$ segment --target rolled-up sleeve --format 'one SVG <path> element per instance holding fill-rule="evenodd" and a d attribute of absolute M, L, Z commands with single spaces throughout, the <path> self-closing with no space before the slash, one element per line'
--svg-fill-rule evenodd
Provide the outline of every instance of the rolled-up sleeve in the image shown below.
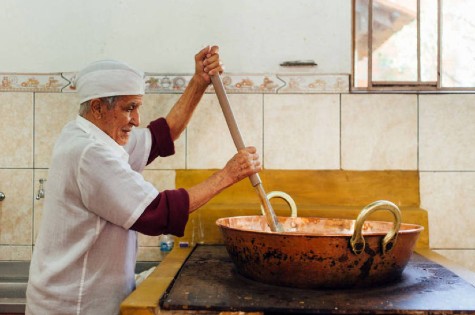
<path fill-rule="evenodd" d="M 172 234 L 179 237 L 183 236 L 184 234 L 185 227 L 189 217 L 189 197 L 188 192 L 184 189 L 179 189 L 175 190 L 166 190 L 160 193 L 146 208 L 142 214 L 132 226 L 131 229 L 147 235 L 151 235 Z"/>
<path fill-rule="evenodd" d="M 160 118 L 152 122 L 146 127 L 150 130 L 152 137 L 152 143 L 149 157 L 148 158 L 147 165 L 151 163 L 153 160 L 159 156 L 164 157 L 172 155 L 175 153 L 174 143 L 171 136 L 170 129 L 167 122 L 165 118 Z"/>

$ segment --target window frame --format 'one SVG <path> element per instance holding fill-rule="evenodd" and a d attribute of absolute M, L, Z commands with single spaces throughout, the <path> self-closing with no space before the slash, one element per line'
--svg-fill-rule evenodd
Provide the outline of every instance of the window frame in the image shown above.
<path fill-rule="evenodd" d="M 391 92 L 404 91 L 427 92 L 441 91 L 442 92 L 471 92 L 475 91 L 475 87 L 443 87 L 441 84 L 442 62 L 442 45 L 441 41 L 442 35 L 442 0 L 437 0 L 437 81 L 421 81 L 421 50 L 420 46 L 421 42 L 420 31 L 420 6 L 421 0 L 417 0 L 417 81 L 372 81 L 372 57 L 373 53 L 372 49 L 373 31 L 373 0 L 368 0 L 368 43 L 367 87 L 355 87 L 355 80 L 356 30 L 356 0 L 352 0 L 352 38 L 351 53 L 352 59 L 351 64 L 351 68 L 350 90 L 354 92 L 370 92 L 374 91 L 378 92 L 387 91 Z"/>

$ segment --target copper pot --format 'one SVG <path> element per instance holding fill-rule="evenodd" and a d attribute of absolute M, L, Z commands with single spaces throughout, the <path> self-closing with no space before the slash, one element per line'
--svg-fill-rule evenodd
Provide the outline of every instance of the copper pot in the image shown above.
<path fill-rule="evenodd" d="M 364 208 L 356 220 L 318 218 L 314 217 L 277 217 L 285 232 L 271 232 L 263 216 L 248 216 L 221 218 L 216 223 L 220 227 L 227 250 L 239 273 L 254 280 L 275 285 L 302 288 L 341 288 L 364 287 L 379 285 L 397 280 L 401 275 L 411 256 L 418 237 L 423 228 L 419 225 L 400 223 L 400 209 L 389 201 L 377 201 Z M 393 212 L 395 222 L 365 221 L 367 216 L 381 208 Z"/>

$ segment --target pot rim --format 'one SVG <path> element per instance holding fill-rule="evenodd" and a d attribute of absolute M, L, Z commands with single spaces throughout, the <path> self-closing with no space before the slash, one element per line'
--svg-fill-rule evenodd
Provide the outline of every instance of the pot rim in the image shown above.
<path fill-rule="evenodd" d="M 222 229 L 251 233 L 269 235 L 275 235 L 294 236 L 299 237 L 303 236 L 308 237 L 325 237 L 329 236 L 334 237 L 351 237 L 354 232 L 354 224 L 357 220 L 349 219 L 334 218 L 312 217 L 286 217 L 278 216 L 277 219 L 282 220 L 303 218 L 310 219 L 329 220 L 346 221 L 352 224 L 353 229 L 346 232 L 333 233 L 307 232 L 291 231 L 277 232 L 248 229 L 232 227 L 224 224 L 223 221 L 231 219 L 235 220 L 261 217 L 265 222 L 265 217 L 258 215 L 249 215 L 247 216 L 238 216 L 218 218 L 215 223 Z M 402 223 L 397 234 L 406 234 L 419 233 L 424 230 L 424 227 L 420 225 L 408 223 Z M 375 232 L 367 231 L 362 231 L 362 236 L 382 236 L 386 235 L 388 231 L 379 231 Z M 385 221 L 367 220 L 365 224 L 375 223 L 378 224 L 382 223 L 385 224 L 392 224 L 392 222 Z"/>

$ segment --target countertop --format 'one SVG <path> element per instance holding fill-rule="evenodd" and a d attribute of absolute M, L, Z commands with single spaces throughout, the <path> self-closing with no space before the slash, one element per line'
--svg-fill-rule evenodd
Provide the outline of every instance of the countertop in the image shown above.
<path fill-rule="evenodd" d="M 174 279 L 185 261 L 194 248 L 175 248 L 157 267 L 153 273 L 137 287 L 137 288 L 129 297 L 125 299 L 121 305 L 121 314 L 125 315 L 132 314 L 199 314 L 199 311 L 170 311 L 161 309 L 158 305 L 160 299 Z M 475 286 L 475 272 L 466 269 L 429 249 L 417 249 L 416 253 L 423 256 L 431 261 L 441 265 L 454 273 L 467 282 Z M 216 312 L 216 314 L 237 314 L 234 312 Z M 242 314 L 264 314 L 262 313 L 241 313 Z M 206 314 L 213 314 L 211 311 Z"/>

